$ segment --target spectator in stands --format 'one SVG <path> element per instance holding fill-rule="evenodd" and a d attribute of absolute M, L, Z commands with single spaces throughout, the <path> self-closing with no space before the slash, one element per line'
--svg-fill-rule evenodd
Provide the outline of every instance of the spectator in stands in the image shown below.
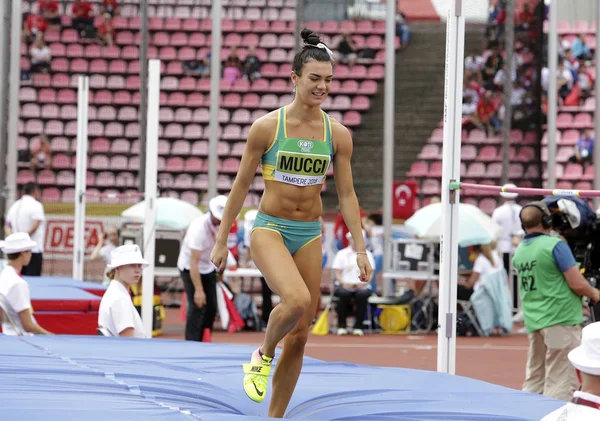
<path fill-rule="evenodd" d="M 470 122 L 481 129 L 486 130 L 488 136 L 492 136 L 497 133 L 501 126 L 501 123 L 497 115 L 497 107 L 492 100 L 493 92 L 488 91 L 483 95 L 482 95 L 477 105 L 475 113 L 470 116 Z"/>
<path fill-rule="evenodd" d="M 50 72 L 50 64 L 52 58 L 50 48 L 46 44 L 44 40 L 43 34 L 40 33 L 36 38 L 35 44 L 32 47 L 30 51 L 31 59 L 31 67 L 30 69 L 31 73 L 46 73 L 46 74 Z"/>
<path fill-rule="evenodd" d="M 344 248 L 348 247 L 349 243 L 346 236 L 349 231 L 344 218 L 341 211 L 338 211 L 334 224 L 334 234 L 335 242 L 337 250 L 340 250 Z M 360 216 L 362 222 L 366 215 L 362 209 L 360 209 Z"/>
<path fill-rule="evenodd" d="M 568 161 L 572 163 L 586 164 L 587 163 L 592 162 L 594 145 L 595 141 L 591 136 L 589 130 L 584 130 L 576 145 L 574 147 L 574 155 L 570 157 Z"/>
<path fill-rule="evenodd" d="M 467 280 L 459 280 L 458 285 L 457 298 L 460 300 L 468 301 L 473 293 L 479 286 L 481 281 L 490 273 L 498 269 L 503 267 L 502 259 L 489 243 L 472 246 L 473 253 L 477 256 L 475 260 L 471 274 Z"/>
<path fill-rule="evenodd" d="M 2 332 L 6 335 L 18 335 L 22 333 L 35 334 L 52 334 L 39 326 L 32 314 L 29 286 L 21 275 L 23 268 L 29 264 L 32 257 L 32 250 L 37 246 L 27 233 L 20 232 L 9 235 L 5 241 L 0 242 L 0 248 L 7 258 L 8 262 L 0 274 L 0 299 L 7 308 L 7 313 L 11 320 L 15 323 L 16 327 L 9 323 L 6 317 L 2 319 Z"/>
<path fill-rule="evenodd" d="M 486 89 L 493 89 L 493 80 L 496 74 L 504 65 L 504 60 L 502 56 L 502 52 L 500 48 L 496 48 L 486 61 L 481 73 L 483 82 Z"/>
<path fill-rule="evenodd" d="M 229 56 L 225 62 L 223 72 L 223 79 L 228 82 L 232 85 L 241 77 L 242 73 L 242 62 L 238 56 L 236 47 L 231 47 Z"/>
<path fill-rule="evenodd" d="M 61 18 L 59 14 L 59 6 L 58 1 L 54 0 L 39 0 L 38 5 L 39 14 L 52 26 L 61 26 Z"/>
<path fill-rule="evenodd" d="M 497 41 L 502 39 L 504 35 L 504 31 L 506 19 L 506 8 L 504 0 L 499 0 L 492 10 L 489 17 L 488 22 L 487 34 L 490 39 L 494 41 Z"/>
<path fill-rule="evenodd" d="M 580 99 L 582 103 L 588 98 L 592 96 L 592 92 L 594 88 L 594 76 L 589 67 L 590 62 L 586 62 L 580 66 L 577 76 L 577 83 L 579 87 L 580 93 Z"/>
<path fill-rule="evenodd" d="M 407 23 L 406 16 L 403 12 L 399 11 L 396 15 L 396 25 L 395 32 L 396 36 L 400 39 L 401 48 L 405 48 L 410 40 L 410 29 Z"/>
<path fill-rule="evenodd" d="M 472 73 L 477 73 L 481 72 L 486 61 L 478 52 L 474 51 L 469 55 L 465 59 L 465 69 Z"/>
<path fill-rule="evenodd" d="M 23 41 L 28 45 L 35 41 L 39 35 L 43 37 L 43 33 L 45 32 L 48 27 L 47 22 L 43 16 L 34 14 L 30 14 L 27 18 L 24 24 Z"/>
<path fill-rule="evenodd" d="M 177 264 L 183 281 L 188 301 L 187 305 L 188 311 L 185 332 L 185 339 L 192 341 L 202 341 L 205 329 L 212 329 L 217 309 L 217 277 L 215 267 L 210 259 L 210 252 L 215 244 L 215 237 L 222 218 L 227 198 L 221 195 L 210 200 L 207 213 L 194 220 L 190 225 L 183 240 Z"/>
<path fill-rule="evenodd" d="M 534 23 L 535 21 L 535 17 L 530 8 L 530 5 L 527 3 L 525 3 L 520 13 L 517 13 L 516 23 L 515 28 L 518 31 L 529 31 Z"/>
<path fill-rule="evenodd" d="M 7 212 L 6 221 L 4 229 L 7 236 L 14 233 L 24 232 L 28 234 L 36 244 L 31 250 L 32 254 L 31 258 L 23 268 L 22 274 L 29 276 L 41 276 L 43 260 L 43 250 L 45 238 L 45 219 L 44 207 L 39 201 L 40 192 L 37 184 L 30 182 L 23 187 L 23 196 L 12 205 Z"/>
<path fill-rule="evenodd" d="M 355 322 L 352 331 L 352 335 L 363 336 L 363 325 L 367 311 L 368 302 L 368 298 L 372 295 L 372 291 L 368 283 L 371 279 L 361 282 L 360 277 L 360 271 L 357 265 L 356 258 L 356 248 L 350 232 L 346 236 L 349 243 L 348 247 L 338 251 L 332 264 L 332 268 L 335 272 L 335 287 L 334 294 L 338 299 L 336 306 L 336 311 L 338 314 L 338 326 L 337 335 L 348 335 L 347 322 L 347 318 L 351 312 L 353 301 L 355 310 Z M 375 267 L 375 259 L 371 252 L 367 250 L 367 256 L 372 267 Z M 363 236 L 365 242 L 366 240 L 366 233 L 363 229 Z"/>
<path fill-rule="evenodd" d="M 186 60 L 182 62 L 183 69 L 186 75 L 210 77 L 210 52 L 207 52 L 206 58 L 202 59 L 194 60 Z"/>
<path fill-rule="evenodd" d="M 130 293 L 130 287 L 136 284 L 141 280 L 143 269 L 148 266 L 148 262 L 143 258 L 139 246 L 133 244 L 116 247 L 111 253 L 108 275 L 111 281 L 101 301 L 98 313 L 98 326 L 108 331 L 111 336 L 145 338 L 146 336 L 140 315 L 134 305 Z"/>
<path fill-rule="evenodd" d="M 74 0 L 71 10 L 72 18 L 72 25 L 79 33 L 87 38 L 91 38 L 94 31 L 94 23 L 93 8 L 91 4 L 87 1 L 79 0 Z"/>
<path fill-rule="evenodd" d="M 98 37 L 102 44 L 106 46 L 110 46 L 114 45 L 115 31 L 113 26 L 112 17 L 108 12 L 103 15 L 103 21 L 98 25 L 97 30 Z"/>
<path fill-rule="evenodd" d="M 31 157 L 30 164 L 32 169 L 36 170 L 40 168 L 51 168 L 52 164 L 52 156 L 51 147 L 46 135 L 42 134 L 40 137 L 40 141 L 39 146 L 31 151 Z"/>
<path fill-rule="evenodd" d="M 590 285 L 580 272 L 572 252 L 567 243 L 551 235 L 552 219 L 549 209 L 543 202 L 533 202 L 524 206 L 520 213 L 520 220 L 526 235 L 516 250 L 513 259 L 513 265 L 518 272 L 523 313 L 529 340 L 529 348 L 526 375 L 523 391 L 541 394 L 551 398 L 568 400 L 577 386 L 577 378 L 574 371 L 569 368 L 568 353 L 580 344 L 581 326 L 583 319 L 581 296 L 588 296 L 594 303 L 600 301 L 600 291 Z"/>
<path fill-rule="evenodd" d="M 261 76 L 260 71 L 261 63 L 260 59 L 256 56 L 255 47 L 251 45 L 248 49 L 248 52 L 243 64 L 243 77 L 252 81 L 260 78 Z"/>
<path fill-rule="evenodd" d="M 559 96 L 564 100 L 568 96 L 571 91 L 573 87 L 574 82 L 572 73 L 569 69 L 565 68 L 564 63 L 560 62 L 557 69 L 557 85 Z"/>
<path fill-rule="evenodd" d="M 91 254 L 90 258 L 92 261 L 101 258 L 104 260 L 107 266 L 111 263 L 111 252 L 119 246 L 119 230 L 114 226 L 109 226 L 104 234 L 104 238 L 100 240 L 95 248 Z M 108 285 L 110 282 L 110 278 L 108 278 L 108 268 L 105 272 L 104 277 L 103 284 Z"/>
<path fill-rule="evenodd" d="M 571 401 L 564 406 L 554 411 L 540 421 L 595 421 L 600 419 L 600 322 L 595 322 L 583 328 L 581 344 L 569 353 L 568 357 L 571 364 L 575 369 L 578 379 L 581 384 L 580 390 L 574 392 Z"/>
<path fill-rule="evenodd" d="M 103 2 L 101 14 L 107 14 L 111 15 L 111 17 L 119 16 L 120 14 L 120 8 L 117 0 L 104 0 Z"/>
<path fill-rule="evenodd" d="M 349 32 L 344 32 L 337 46 L 338 56 L 337 60 L 347 64 L 350 69 L 356 63 L 357 55 L 357 48 L 351 38 Z"/>
<path fill-rule="evenodd" d="M 578 59 L 590 60 L 593 58 L 591 54 L 590 48 L 586 45 L 583 34 L 579 34 L 572 44 L 571 49 L 573 55 Z"/>

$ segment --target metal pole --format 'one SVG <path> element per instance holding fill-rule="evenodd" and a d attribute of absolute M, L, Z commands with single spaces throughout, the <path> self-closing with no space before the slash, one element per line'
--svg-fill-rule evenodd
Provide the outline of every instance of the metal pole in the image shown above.
<path fill-rule="evenodd" d="M 595 139 L 597 140 L 600 135 L 600 83 L 596 79 L 595 88 Z M 594 174 L 594 190 L 600 190 L 600 146 L 595 145 L 593 152 Z M 600 31 L 597 26 L 600 25 L 600 0 L 596 1 L 596 49 L 595 53 L 596 57 L 596 72 L 598 72 L 598 63 L 600 63 Z M 600 198 L 596 198 L 594 202 L 596 208 L 600 207 Z"/>
<path fill-rule="evenodd" d="M 558 98 L 557 83 L 558 51 L 557 21 L 558 23 L 558 9 L 557 0 L 552 0 L 549 6 L 548 58 L 549 74 L 548 99 L 548 113 L 547 117 L 548 139 L 548 158 L 547 162 L 548 178 L 548 187 L 552 189 L 556 187 L 556 173 L 555 166 L 557 145 L 556 144 L 556 137 L 557 127 L 556 123 L 557 113 L 557 96 Z"/>
<path fill-rule="evenodd" d="M 146 157 L 147 128 L 148 98 L 148 21 L 148 0 L 140 0 L 141 19 L 140 36 L 141 34 L 140 47 L 140 94 L 139 117 L 140 161 L 139 174 L 140 191 L 144 192 L 145 187 Z"/>
<path fill-rule="evenodd" d="M 391 268 L 391 251 L 387 245 L 391 244 L 392 234 L 392 221 L 393 217 L 392 212 L 394 165 L 394 126 L 395 120 L 394 116 L 395 94 L 395 28 L 396 0 L 387 0 L 385 51 L 386 56 L 385 63 L 385 81 L 384 114 L 383 173 L 383 214 L 384 236 L 384 268 L 388 269 Z M 391 281 L 384 278 L 383 289 L 383 296 L 389 296 L 394 294 L 391 288 Z"/>
<path fill-rule="evenodd" d="M 145 332 L 147 337 L 152 337 L 153 324 L 154 278 L 155 248 L 156 206 L 157 196 L 157 175 L 158 153 L 159 112 L 160 102 L 160 60 L 152 59 L 149 64 L 149 72 L 147 128 L 147 150 L 145 188 L 145 215 L 143 249 L 144 257 L 150 265 L 143 270 L 142 291 L 142 310 L 141 314 Z"/>
<path fill-rule="evenodd" d="M 216 197 L 217 193 L 216 183 L 218 174 L 217 170 L 218 150 L 219 106 L 220 99 L 221 51 L 221 0 L 214 0 L 212 4 L 212 34 L 211 57 L 211 79 L 210 102 L 209 144 L 209 150 L 208 157 L 209 161 L 208 172 L 208 198 Z"/>
<path fill-rule="evenodd" d="M 465 19 L 462 13 L 462 0 L 451 0 L 447 20 L 446 53 L 446 69 L 444 115 L 442 189 L 442 232 L 440 248 L 438 338 L 437 371 L 455 375 L 456 351 L 456 322 L 458 255 L 458 233 L 459 191 L 450 189 L 450 182 L 460 182 L 461 136 L 462 113 L 461 109 L 463 80 Z"/>
<path fill-rule="evenodd" d="M 302 47 L 301 32 L 303 28 L 304 22 L 304 16 L 305 0 L 296 0 L 296 9 L 295 32 L 295 48 L 294 53 L 296 54 L 301 51 Z"/>
<path fill-rule="evenodd" d="M 8 145 L 7 129 L 8 113 L 8 101 L 10 60 L 2 60 L 0 67 L 0 227 L 4 226 L 4 216 L 6 213 L 6 192 L 5 188 L 6 180 L 6 157 Z M 10 12 L 11 2 L 5 2 L 0 5 L 0 22 L 2 25 L 0 32 L 0 57 L 5 57 L 9 56 L 10 46 L 10 22 L 11 14 Z M 4 238 L 4 230 L 0 228 L 0 239 Z"/>
<path fill-rule="evenodd" d="M 512 82 L 514 47 L 514 19 L 508 18 L 505 24 L 505 49 L 506 53 L 505 68 L 505 77 L 503 93 L 504 93 L 504 108 L 505 110 L 503 124 L 503 155 L 502 178 L 503 185 L 509 181 L 508 173 L 509 167 L 510 135 L 512 126 L 512 94 L 513 82 Z M 507 16 L 511 17 L 515 15 L 515 0 L 507 0 L 505 4 Z"/>
<path fill-rule="evenodd" d="M 86 190 L 87 172 L 88 129 L 89 77 L 80 75 L 78 79 L 78 97 L 77 120 L 77 141 L 76 162 L 75 209 L 74 232 L 73 257 L 73 278 L 79 280 L 83 280 L 85 255 L 85 229 L 86 199 L 85 194 Z"/>
<path fill-rule="evenodd" d="M 6 172 L 6 186 L 8 190 L 7 202 L 6 204 L 7 208 L 15 201 L 17 188 L 17 171 L 18 157 L 17 153 L 18 133 L 18 119 L 20 111 L 19 97 L 20 79 L 20 58 L 22 15 L 22 0 L 12 0 L 11 20 L 10 67 L 8 122 L 8 136 Z"/>

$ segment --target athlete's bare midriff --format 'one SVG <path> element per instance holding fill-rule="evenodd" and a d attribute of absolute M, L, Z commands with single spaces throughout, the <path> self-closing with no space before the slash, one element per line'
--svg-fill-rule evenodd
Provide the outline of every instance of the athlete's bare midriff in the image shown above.
<path fill-rule="evenodd" d="M 322 185 L 302 187 L 296 186 L 275 181 L 265 181 L 265 188 L 259 208 L 259 211 L 265 214 L 276 217 L 290 220 L 312 222 L 318 220 L 322 213 L 322 203 L 320 195 Z"/>

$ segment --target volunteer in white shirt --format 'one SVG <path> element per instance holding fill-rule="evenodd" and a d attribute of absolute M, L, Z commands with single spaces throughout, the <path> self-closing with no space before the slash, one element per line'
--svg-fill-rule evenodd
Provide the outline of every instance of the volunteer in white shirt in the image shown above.
<path fill-rule="evenodd" d="M 4 227 L 6 236 L 18 232 L 26 232 L 37 245 L 31 250 L 32 254 L 29 264 L 23 268 L 22 275 L 29 276 L 40 276 L 42 271 L 43 255 L 43 249 L 45 238 L 45 215 L 43 206 L 39 201 L 39 187 L 34 183 L 26 183 L 23 189 L 23 194 L 22 198 L 14 203 L 7 212 L 6 222 Z"/>
<path fill-rule="evenodd" d="M 35 248 L 36 244 L 27 233 L 15 233 L 8 236 L 4 242 L 0 242 L 0 248 L 6 256 L 8 260 L 8 264 L 3 270 L 0 275 L 0 299 L 7 308 L 8 317 L 5 316 L 2 321 L 2 330 L 5 335 L 40 334 L 52 334 L 39 326 L 32 314 L 32 308 L 30 298 L 30 291 L 28 283 L 21 276 L 21 272 L 24 266 L 28 264 L 32 255 L 31 250 Z M 9 322 L 9 317 L 15 323 L 15 327 Z"/>
<path fill-rule="evenodd" d="M 113 336 L 146 338 L 141 318 L 132 301 L 129 290 L 130 286 L 138 283 L 141 278 L 143 268 L 148 267 L 148 263 L 143 257 L 138 245 L 125 245 L 115 248 L 111 253 L 111 262 L 108 266 L 111 281 L 101 300 L 99 311 L 98 326 L 105 329 Z"/>
<path fill-rule="evenodd" d="M 542 419 L 542 421 L 596 421 L 600 420 L 600 322 L 596 322 L 585 327 L 582 332 L 582 337 L 581 344 L 576 348 L 571 351 L 568 355 L 571 364 L 575 367 L 578 378 L 581 384 L 581 389 L 574 392 L 572 400 L 564 406 L 551 413 Z"/>
<path fill-rule="evenodd" d="M 106 231 L 104 241 L 99 241 L 96 247 L 93 251 L 90 257 L 91 260 L 96 260 L 101 257 L 105 262 L 109 266 L 111 259 L 111 252 L 119 246 L 119 230 L 113 226 L 109 226 Z M 107 267 L 104 274 L 104 279 L 103 284 L 107 285 L 111 282 L 107 275 L 108 267 Z"/>
<path fill-rule="evenodd" d="M 215 244 L 215 240 L 227 200 L 226 196 L 220 195 L 210 200 L 207 213 L 196 219 L 191 223 L 183 240 L 178 260 L 178 265 L 184 285 L 187 297 L 187 317 L 185 333 L 185 340 L 202 341 L 203 334 L 205 329 L 212 329 L 217 309 L 217 279 L 216 268 L 210 260 L 210 254 Z"/>
<path fill-rule="evenodd" d="M 348 334 L 347 323 L 347 318 L 350 313 L 352 306 L 352 301 L 355 301 L 355 322 L 351 333 L 358 336 L 363 336 L 363 323 L 367 312 L 368 298 L 373 294 L 369 284 L 372 279 L 366 279 L 364 283 L 360 281 L 360 270 L 356 261 L 356 251 L 351 233 L 347 233 L 346 237 L 349 243 L 347 247 L 337 252 L 331 267 L 335 272 L 335 278 L 336 286 L 333 294 L 339 299 L 336 305 L 336 311 L 338 314 L 338 335 L 344 335 Z M 368 249 L 366 252 L 371 267 L 375 267 L 375 260 L 373 255 Z M 366 233 L 363 229 L 363 237 L 366 242 Z"/>
<path fill-rule="evenodd" d="M 521 222 L 519 216 L 522 206 L 515 202 L 518 195 L 518 193 L 501 192 L 500 195 L 504 198 L 504 203 L 493 211 L 492 216 L 492 220 L 502 229 L 498 243 L 498 248 L 503 256 L 504 267 L 510 275 L 510 267 L 511 255 L 515 250 L 519 242 L 519 238 L 522 233 Z M 517 308 L 519 286 L 516 274 L 512 274 L 513 290 L 513 308 Z M 502 186 L 508 188 L 515 188 L 517 185 L 508 183 Z"/>

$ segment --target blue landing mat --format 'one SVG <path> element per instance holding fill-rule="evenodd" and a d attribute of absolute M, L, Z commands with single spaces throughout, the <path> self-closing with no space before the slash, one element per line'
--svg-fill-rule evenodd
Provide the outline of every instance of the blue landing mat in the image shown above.
<path fill-rule="evenodd" d="M 156 420 L 253 421 L 266 420 L 270 391 L 265 402 L 258 404 L 249 400 L 243 393 L 241 364 L 247 360 L 253 348 L 246 346 L 195 343 L 159 339 L 149 340 L 97 337 L 63 336 L 8 337 L 0 335 L 0 420 L 5 421 L 40 420 L 49 421 L 105 421 Z M 316 420 L 483 421 L 536 421 L 564 403 L 550 399 L 466 378 L 425 371 L 375 367 L 342 363 L 328 363 L 306 357 L 298 385 L 285 418 L 301 420 Z"/>
<path fill-rule="evenodd" d="M 104 291 L 107 287 L 99 283 L 81 281 L 66 277 L 59 277 L 47 276 L 37 277 L 25 276 L 24 278 L 32 288 L 40 286 L 53 287 L 55 286 L 60 287 L 73 287 L 85 290 L 93 290 Z"/>

